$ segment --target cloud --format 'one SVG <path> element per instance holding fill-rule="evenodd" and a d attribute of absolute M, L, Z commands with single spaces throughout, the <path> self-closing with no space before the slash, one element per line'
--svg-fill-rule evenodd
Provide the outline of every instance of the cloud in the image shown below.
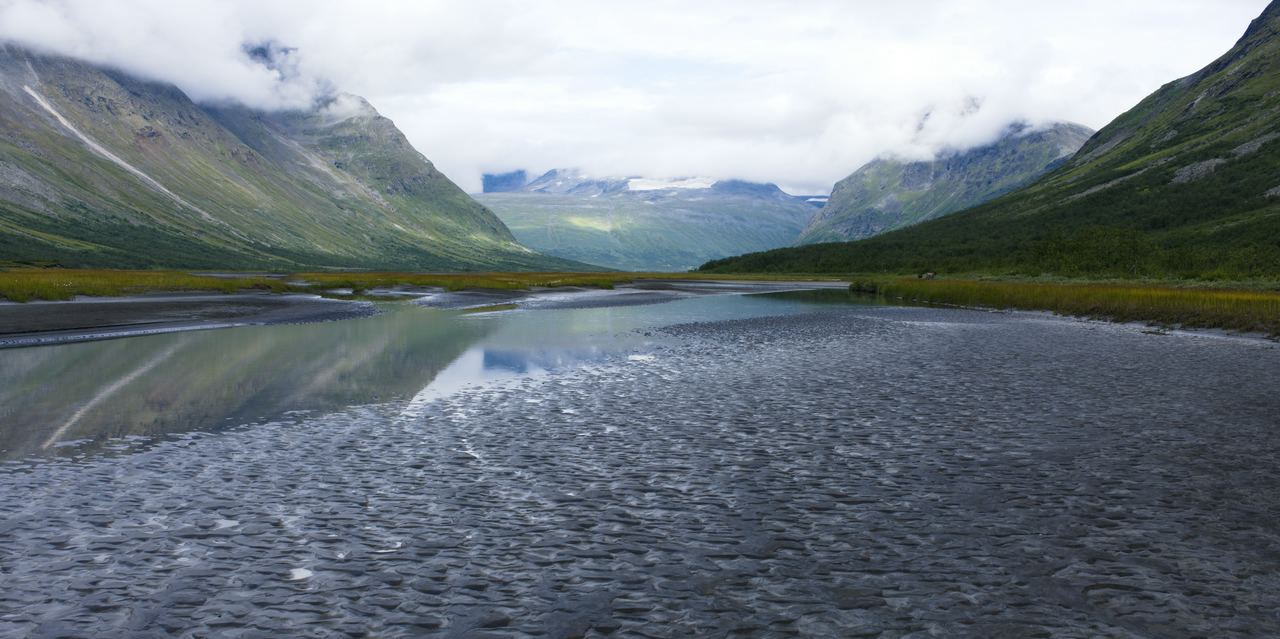
<path fill-rule="evenodd" d="M 204 0 L 190 0 L 180 3 L 151 0 L 132 0 L 120 3 L 79 0 L 18 1 L 0 3 L 0 38 L 15 41 L 42 51 L 63 54 L 97 63 L 117 67 L 146 78 L 176 83 L 196 100 L 235 99 L 257 108 L 294 107 L 307 104 L 314 93 L 314 77 L 303 75 L 289 77 L 249 55 L 244 45 L 268 39 L 250 30 L 231 6 Z"/>
<path fill-rule="evenodd" d="M 465 188 L 478 191 L 481 173 L 574 166 L 599 175 L 706 176 L 774 182 L 794 191 L 819 192 L 882 152 L 920 158 L 993 140 L 1011 121 L 1074 121 L 1099 128 L 1164 83 L 1195 71 L 1228 49 L 1267 0 L 1081 0 L 1069 5 L 1001 0 L 918 0 L 896 3 L 855 0 L 757 1 L 477 1 L 201 0 L 0 0 L 0 37 L 174 83 L 197 100 L 237 100 L 260 109 L 305 107 L 331 87 L 359 94 L 400 126 L 416 147 Z"/>

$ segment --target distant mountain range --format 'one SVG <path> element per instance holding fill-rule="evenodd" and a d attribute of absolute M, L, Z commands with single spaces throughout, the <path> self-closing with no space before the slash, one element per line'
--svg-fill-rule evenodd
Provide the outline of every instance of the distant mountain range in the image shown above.
<path fill-rule="evenodd" d="M 573 170 L 553 170 L 531 181 L 525 172 L 484 176 L 485 193 L 468 197 L 410 145 L 398 129 L 360 97 L 334 92 L 305 111 L 261 112 L 237 104 L 195 104 L 177 88 L 68 58 L 0 45 L 0 264 L 57 264 L 76 267 L 220 269 L 593 270 L 595 265 L 637 271 L 684 271 L 704 263 L 704 271 L 867 272 L 938 270 L 1224 277 L 1280 274 L 1280 19 L 1280 0 L 1274 1 L 1229 52 L 1195 74 L 1169 83 L 1085 141 L 1088 129 L 1067 123 L 1036 129 L 1014 126 L 995 144 L 926 162 L 874 161 L 839 183 L 829 199 L 790 196 L 771 184 L 698 178 L 592 177 Z"/>
<path fill-rule="evenodd" d="M 772 184 L 704 178 L 650 179 L 639 177 L 593 177 L 573 169 L 556 169 L 529 182 L 524 171 L 484 176 L 485 193 L 472 196 L 496 212 L 519 242 L 535 250 L 563 258 L 632 271 L 686 271 L 710 259 L 788 245 L 796 239 L 823 199 L 788 195 Z"/>
<path fill-rule="evenodd" d="M 998 199 L 918 225 L 855 242 L 811 245 L 742 256 L 703 265 L 705 271 L 882 272 L 888 270 L 989 270 L 1005 272 L 1202 277 L 1277 277 L 1280 267 L 1280 0 L 1272 1 L 1229 51 L 1196 73 L 1167 84 L 1096 133 L 1075 155 L 1041 178 Z"/>
<path fill-rule="evenodd" d="M 34 53 L 11 44 L 0 46 L 0 263 L 55 263 L 74 267 L 231 269 L 372 268 L 428 270 L 590 270 L 588 266 L 542 255 L 522 247 L 493 213 L 464 193 L 411 146 L 396 126 L 359 97 L 336 92 L 307 111 L 260 112 L 235 104 L 195 104 L 174 85 L 152 82 L 69 58 Z"/>
<path fill-rule="evenodd" d="M 1046 127 L 1034 128 L 1017 122 L 1007 128 L 999 140 L 989 145 L 958 152 L 947 153 L 933 161 L 904 162 L 891 157 L 877 158 L 836 184 L 828 202 L 810 221 L 796 243 L 801 244 L 859 239 L 912 225 L 976 205 L 1009 192 L 1033 180 L 1072 156 L 1094 134 L 1093 130 L 1078 124 L 1056 123 Z"/>

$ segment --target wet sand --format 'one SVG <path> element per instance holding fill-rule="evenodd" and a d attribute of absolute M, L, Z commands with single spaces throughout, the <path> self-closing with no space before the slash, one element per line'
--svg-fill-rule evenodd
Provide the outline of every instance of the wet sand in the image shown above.
<path fill-rule="evenodd" d="M 121 441 L 116 456 L 17 462 L 0 466 L 0 637 L 582 637 L 1167 638 L 1280 636 L 1280 474 L 1275 473 L 1280 350 L 1264 342 L 1144 333 L 1141 328 L 1040 316 L 928 308 L 876 307 L 795 316 L 687 324 L 662 329 L 663 347 L 593 367 L 528 379 L 516 386 L 467 390 L 409 411 L 401 403 L 380 404 L 224 433 Z"/>
<path fill-rule="evenodd" d="M 181 293 L 152 293 L 126 297 L 80 298 L 71 301 L 14 303 L 0 301 L 0 347 L 11 347 L 93 340 L 177 331 L 271 324 L 287 324 L 337 320 L 364 317 L 377 312 L 373 303 L 331 300 L 308 294 L 275 294 L 255 291 L 232 294 L 205 292 Z"/>
<path fill-rule="evenodd" d="M 83 298 L 62 302 L 0 303 L 0 348 L 122 337 L 176 331 L 253 325 L 290 324 L 360 318 L 380 312 L 372 302 L 333 300 L 305 294 L 279 294 L 251 291 L 231 294 L 205 292 L 183 293 L 154 293 L 118 298 Z M 528 309 L 567 309 L 661 303 L 695 296 L 769 292 L 817 288 L 846 288 L 843 282 L 776 282 L 637 280 L 610 290 L 586 287 L 537 288 L 530 290 L 473 290 L 453 292 L 427 287 L 401 287 L 367 291 L 367 295 L 443 309 L 469 309 L 505 305 Z"/>

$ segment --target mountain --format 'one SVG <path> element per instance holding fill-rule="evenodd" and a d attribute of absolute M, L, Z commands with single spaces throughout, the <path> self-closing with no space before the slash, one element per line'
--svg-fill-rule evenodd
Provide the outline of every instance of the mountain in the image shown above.
<path fill-rule="evenodd" d="M 524 178 L 523 172 L 485 177 L 484 183 L 503 190 L 474 195 L 476 199 L 493 209 L 523 245 L 551 255 L 631 271 L 686 271 L 710 259 L 787 245 L 794 241 L 816 208 L 807 198 L 788 195 L 773 184 L 694 178 L 667 180 L 632 177 L 592 177 L 572 169 L 557 169 L 515 188 L 512 183 Z"/>
<path fill-rule="evenodd" d="M 1116 275 L 1129 276 L 1228 278 L 1280 276 L 1280 2 L 1272 2 L 1229 51 L 1198 72 L 1165 85 L 1095 134 L 1073 157 L 1031 184 L 990 202 L 905 229 L 850 243 L 813 245 L 709 263 L 701 268 L 708 271 L 874 272 L 923 270 Z"/>
<path fill-rule="evenodd" d="M 863 238 L 915 224 L 973 206 L 1007 193 L 1038 177 L 1075 153 L 1095 131 L 1077 124 L 1061 123 L 1035 129 L 1020 123 L 1009 126 L 996 143 L 962 152 L 947 154 L 934 161 L 905 163 L 893 158 L 877 158 L 836 184 L 828 202 L 811 220 L 797 241 L 798 245 Z"/>
<path fill-rule="evenodd" d="M 482 187 L 484 193 L 498 192 L 506 192 L 519 190 L 529 182 L 526 172 L 523 169 L 503 174 L 484 174 L 482 178 Z"/>
<path fill-rule="evenodd" d="M 401 132 L 361 98 L 336 92 L 307 111 L 258 112 L 237 104 L 197 105 L 174 85 L 147 81 L 69 58 L 39 54 L 11 45 L 0 46 L 0 262 L 56 262 L 69 267 L 232 269 L 366 268 L 432 270 L 559 270 L 583 267 L 524 249 L 495 215 L 464 193 L 409 144 Z"/>

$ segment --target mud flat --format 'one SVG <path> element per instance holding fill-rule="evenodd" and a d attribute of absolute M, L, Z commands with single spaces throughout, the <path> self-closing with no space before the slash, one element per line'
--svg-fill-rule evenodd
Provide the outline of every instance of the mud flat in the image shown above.
<path fill-rule="evenodd" d="M 70 301 L 13 303 L 0 301 L 0 348 L 81 341 L 179 331 L 253 325 L 289 324 L 348 319 L 364 317 L 377 312 L 372 303 L 326 299 L 310 294 L 275 294 L 264 292 L 245 292 L 230 294 L 197 292 L 185 293 L 153 293 L 122 297 L 87 297 Z"/>
<path fill-rule="evenodd" d="M 1280 476 L 1277 472 L 1280 351 L 1265 342 L 1151 334 L 1129 327 L 1034 316 L 923 308 L 868 308 L 667 327 L 665 346 L 583 369 L 531 378 L 514 386 L 467 390 L 406 411 L 404 403 L 375 405 L 221 434 L 120 441 L 115 455 L 9 463 L 0 469 L 0 637 L 124 636 L 471 637 L 1252 637 L 1280 635 Z"/>

